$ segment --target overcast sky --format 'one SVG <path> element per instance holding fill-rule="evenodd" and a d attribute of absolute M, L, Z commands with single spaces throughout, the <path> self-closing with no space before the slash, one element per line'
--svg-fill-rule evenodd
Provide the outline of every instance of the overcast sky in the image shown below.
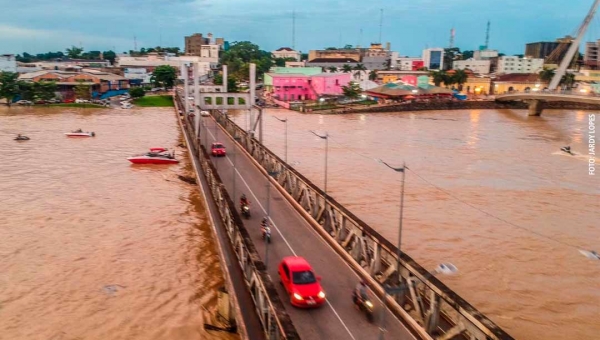
<path fill-rule="evenodd" d="M 470 0 L 314 0 L 292 1 L 262 0 L 31 0 L 24 1 L 0 0 L 0 53 L 34 53 L 63 50 L 70 45 L 82 46 L 86 50 L 101 50 L 116 49 L 117 53 L 133 49 L 135 35 L 138 47 L 165 46 L 184 46 L 184 36 L 195 32 L 212 34 L 231 42 L 248 40 L 258 44 L 262 49 L 269 50 L 292 45 L 292 11 L 296 12 L 295 48 L 303 51 L 347 44 L 363 46 L 379 40 L 380 9 L 384 8 L 382 41 L 391 43 L 392 49 L 403 55 L 419 55 L 425 47 L 448 47 L 451 27 L 456 29 L 455 45 L 463 49 L 474 49 L 484 44 L 486 21 L 491 20 L 490 47 L 508 54 L 524 53 L 525 42 L 552 40 L 567 34 L 574 34 L 594 0 L 514 0 L 492 1 Z M 595 18 L 585 40 L 600 39 L 600 20 Z"/>

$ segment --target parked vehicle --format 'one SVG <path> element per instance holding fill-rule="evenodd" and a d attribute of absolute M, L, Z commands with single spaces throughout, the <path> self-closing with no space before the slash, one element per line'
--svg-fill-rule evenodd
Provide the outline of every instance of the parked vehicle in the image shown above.
<path fill-rule="evenodd" d="M 16 102 L 16 104 L 21 105 L 33 105 L 33 102 L 32 102 L 28 100 L 20 100 Z"/>
<path fill-rule="evenodd" d="M 201 112 L 201 116 L 206 117 L 210 116 L 210 113 L 207 111 L 201 111 L 200 114 Z"/>
<path fill-rule="evenodd" d="M 283 259 L 280 264 L 278 270 L 280 281 L 288 294 L 292 305 L 298 307 L 317 307 L 323 305 L 326 300 L 326 296 L 320 284 L 321 278 L 315 275 L 310 264 L 304 258 L 296 256 L 290 256 Z"/>

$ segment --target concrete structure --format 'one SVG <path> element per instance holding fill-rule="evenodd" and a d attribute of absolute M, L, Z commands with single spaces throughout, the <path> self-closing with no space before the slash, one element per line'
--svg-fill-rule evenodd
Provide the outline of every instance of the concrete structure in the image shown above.
<path fill-rule="evenodd" d="M 463 70 L 467 69 L 471 71 L 476 74 L 489 74 L 490 70 L 491 60 L 476 60 L 471 58 L 466 60 L 458 60 L 453 62 L 453 69 L 458 70 Z"/>
<path fill-rule="evenodd" d="M 600 59 L 599 55 L 600 47 L 600 39 L 594 42 L 587 42 L 585 46 L 584 57 L 584 64 L 585 66 L 595 70 L 600 67 Z"/>
<path fill-rule="evenodd" d="M 129 80 L 121 76 L 105 72 L 90 70 L 79 72 L 53 71 L 48 70 L 28 73 L 19 75 L 19 80 L 30 82 L 47 81 L 55 81 L 58 87 L 57 95 L 63 99 L 75 99 L 75 94 L 74 87 L 80 84 L 90 85 L 91 97 L 97 99 L 103 99 L 115 95 L 119 95 L 128 91 L 130 87 Z"/>
<path fill-rule="evenodd" d="M 498 52 L 497 50 L 487 49 L 481 49 L 483 50 L 478 50 L 474 51 L 473 55 L 473 59 L 478 60 L 489 60 L 493 58 L 497 58 L 498 56 Z"/>
<path fill-rule="evenodd" d="M 293 48 L 286 47 L 282 47 L 272 52 L 271 52 L 274 58 L 289 58 L 293 59 L 297 61 L 301 61 L 301 53 L 292 49 Z"/>
<path fill-rule="evenodd" d="M 211 33 L 208 33 L 207 37 L 203 37 L 202 33 L 196 33 L 185 37 L 185 54 L 188 56 L 196 56 L 201 58 L 190 62 L 208 62 L 211 68 L 212 69 L 216 69 L 219 62 L 219 53 L 224 47 L 224 38 L 217 38 L 213 42 L 213 37 Z"/>
<path fill-rule="evenodd" d="M 547 83 L 540 80 L 538 74 L 506 74 L 498 76 L 493 82 L 494 84 L 494 89 L 493 93 L 497 95 L 501 94 L 517 92 L 538 92 L 544 90 L 548 85 Z"/>
<path fill-rule="evenodd" d="M 574 102 L 592 104 L 600 106 L 600 97 L 589 96 L 585 95 L 575 95 L 552 93 L 545 93 L 535 92 L 533 93 L 517 93 L 498 95 L 496 97 L 496 101 L 522 101 L 528 103 L 529 107 L 529 116 L 540 116 L 544 108 L 544 103 L 553 101 L 568 102 Z"/>
<path fill-rule="evenodd" d="M 124 76 L 127 80 L 128 78 L 132 84 L 150 84 L 151 82 L 152 73 L 148 72 L 146 68 L 125 68 L 124 71 Z"/>
<path fill-rule="evenodd" d="M 424 62 L 422 57 L 410 57 L 406 56 L 404 57 L 397 57 L 393 62 L 393 66 L 396 70 L 409 71 L 416 71 L 424 66 Z"/>
<path fill-rule="evenodd" d="M 473 77 L 468 77 L 466 82 L 463 85 L 463 92 L 468 94 L 481 95 L 488 95 L 493 93 L 493 89 L 492 82 L 491 78 Z"/>
<path fill-rule="evenodd" d="M 326 62 L 330 59 L 334 64 L 342 60 L 349 62 L 357 63 L 361 61 L 361 54 L 360 50 L 356 49 L 336 49 L 334 50 L 310 50 L 308 57 L 308 63 L 311 64 L 317 62 Z"/>
<path fill-rule="evenodd" d="M 15 55 L 11 54 L 4 54 L 0 55 L 0 72 L 17 72 L 17 64 L 16 60 Z"/>
<path fill-rule="evenodd" d="M 164 65 L 169 65 L 181 70 L 184 64 L 199 63 L 200 67 L 200 76 L 211 74 L 211 62 L 202 61 L 202 57 L 196 56 L 179 56 L 179 57 L 164 55 L 160 55 L 156 53 L 150 53 L 146 56 L 134 57 L 123 55 L 118 56 L 115 62 L 116 66 L 123 68 L 145 68 L 148 73 L 151 73 L 156 67 Z"/>
<path fill-rule="evenodd" d="M 498 74 L 506 74 L 521 73 L 528 74 L 539 73 L 543 69 L 544 63 L 544 59 L 538 58 L 530 59 L 532 58 L 520 58 L 516 56 L 503 56 L 498 58 L 498 62 L 497 71 Z"/>
<path fill-rule="evenodd" d="M 269 73 L 264 73 L 264 80 L 263 84 L 267 92 L 272 92 L 273 78 L 273 74 L 299 74 L 309 76 L 313 75 L 317 75 L 323 73 L 321 67 L 295 67 L 291 68 L 287 67 L 272 67 Z"/>
<path fill-rule="evenodd" d="M 272 97 L 284 101 L 307 100 L 315 100 L 324 95 L 330 95 L 334 96 L 343 94 L 342 86 L 346 86 L 351 80 L 352 75 L 349 73 L 324 73 L 312 75 L 296 74 L 278 74 L 272 73 L 268 75 L 272 78 L 272 83 L 268 91 Z"/>
<path fill-rule="evenodd" d="M 425 66 L 430 70 L 443 70 L 444 52 L 444 48 L 430 48 L 423 50 L 422 58 Z"/>
<path fill-rule="evenodd" d="M 98 68 L 107 68 L 112 66 L 109 60 L 97 60 L 75 59 L 64 59 L 66 60 L 46 61 L 40 61 L 29 63 L 24 63 L 23 66 L 26 67 L 32 67 L 39 68 L 45 70 L 77 70 L 85 67 Z"/>
<path fill-rule="evenodd" d="M 335 67 L 340 70 L 344 65 L 348 65 L 354 67 L 360 63 L 353 59 L 345 58 L 334 59 L 334 58 L 319 58 L 312 61 L 306 62 L 306 67 L 320 67 L 324 68 Z"/>
<path fill-rule="evenodd" d="M 306 67 L 306 62 L 304 61 L 293 62 L 291 61 L 286 61 L 285 63 L 285 67 L 291 68 L 296 67 Z"/>
<path fill-rule="evenodd" d="M 393 70 L 395 71 L 377 71 L 377 81 L 384 83 L 394 82 L 400 80 L 402 77 L 411 75 L 416 76 L 429 76 L 429 71 L 399 71 Z"/>

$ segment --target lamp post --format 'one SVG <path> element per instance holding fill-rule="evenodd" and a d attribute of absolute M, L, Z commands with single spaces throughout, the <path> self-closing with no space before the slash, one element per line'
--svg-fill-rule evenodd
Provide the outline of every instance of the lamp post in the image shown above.
<path fill-rule="evenodd" d="M 381 311 L 381 323 L 379 336 L 379 340 L 383 340 L 385 331 L 385 309 L 388 294 L 392 295 L 400 293 L 407 288 L 407 284 L 401 284 L 397 287 L 391 287 L 384 284 L 384 298 L 382 302 Z M 437 266 L 434 270 L 426 275 L 425 280 L 438 274 L 447 275 L 452 275 L 458 272 L 458 268 L 450 263 L 442 263 Z"/>
<path fill-rule="evenodd" d="M 329 136 L 327 132 L 325 132 L 325 135 L 320 135 L 311 130 L 310 131 L 311 133 L 320 138 L 325 140 L 326 141 L 325 148 L 325 158 L 324 189 L 324 215 L 327 214 L 327 189 L 328 159 L 328 138 Z"/>
<path fill-rule="evenodd" d="M 287 153 L 288 135 L 288 123 L 287 125 L 288 120 L 287 118 L 285 119 L 281 119 L 277 117 L 273 116 L 273 117 L 279 121 L 284 123 L 285 125 L 285 155 L 284 159 L 287 164 L 287 157 L 288 151 Z"/>
<path fill-rule="evenodd" d="M 400 168 L 396 168 L 391 166 L 379 158 L 379 162 L 385 165 L 389 168 L 393 170 L 402 174 L 401 181 L 401 188 L 399 218 L 399 228 L 398 243 L 397 247 L 398 251 L 397 256 L 397 266 L 398 282 L 401 283 L 400 267 L 401 251 L 402 232 L 403 220 L 403 207 L 404 197 L 405 177 L 405 173 L 407 168 L 405 164 Z"/>
<path fill-rule="evenodd" d="M 267 214 L 267 224 L 270 224 L 270 198 L 271 182 L 269 177 L 267 177 L 268 182 L 267 185 L 267 210 L 266 208 Z M 265 262 L 265 267 L 268 267 L 268 262 L 269 246 L 267 241 L 265 244 L 265 259 L 264 264 Z M 269 171 L 267 176 L 274 176 L 280 173 L 279 171 Z"/>

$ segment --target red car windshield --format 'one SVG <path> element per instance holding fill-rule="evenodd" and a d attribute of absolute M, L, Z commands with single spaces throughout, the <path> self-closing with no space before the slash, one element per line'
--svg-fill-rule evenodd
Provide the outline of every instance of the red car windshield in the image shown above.
<path fill-rule="evenodd" d="M 213 144 L 213 149 L 224 149 L 223 145 L 219 144 L 215 144 L 214 146 Z"/>
<path fill-rule="evenodd" d="M 314 275 L 311 271 L 300 271 L 296 272 L 293 272 L 292 275 L 293 283 L 296 284 L 308 284 L 315 283 L 316 279 Z"/>

